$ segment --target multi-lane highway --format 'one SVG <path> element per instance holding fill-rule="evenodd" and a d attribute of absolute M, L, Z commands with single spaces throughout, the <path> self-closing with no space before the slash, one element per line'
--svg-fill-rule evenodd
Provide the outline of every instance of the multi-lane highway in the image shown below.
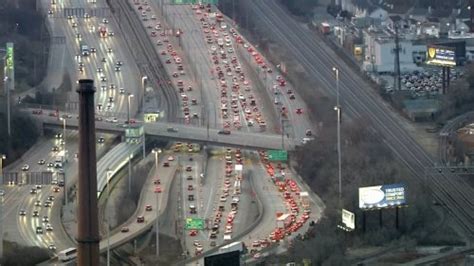
<path fill-rule="evenodd" d="M 402 127 L 402 119 L 391 110 L 376 93 L 366 81 L 361 78 L 359 74 L 345 64 L 343 60 L 312 32 L 298 23 L 275 1 L 269 0 L 265 1 L 247 1 L 254 16 L 259 19 L 260 25 L 265 25 L 276 40 L 286 48 L 303 67 L 315 84 L 321 84 L 323 89 L 331 95 L 335 95 L 335 83 L 332 68 L 335 67 L 339 68 L 341 104 L 346 113 L 355 118 L 363 118 L 371 122 L 371 127 L 384 137 L 385 142 L 399 159 L 410 169 L 414 177 L 420 181 L 427 180 L 424 176 L 424 168 L 434 166 L 434 160 Z M 438 199 L 448 208 L 464 230 L 470 235 L 474 234 L 474 218 L 473 189 L 459 177 L 449 173 L 444 173 L 430 178 L 429 184 Z"/>
<path fill-rule="evenodd" d="M 134 117 L 142 102 L 144 85 L 133 58 L 125 47 L 131 48 L 131 41 L 123 42 L 124 25 L 141 27 L 134 32 L 139 46 L 134 47 L 147 55 L 148 66 L 138 67 L 151 75 L 149 79 L 166 89 L 168 119 L 182 117 L 185 125 L 159 122 L 144 124 L 145 133 L 169 139 L 254 149 L 292 149 L 306 136 L 310 127 L 304 105 L 296 92 L 262 56 L 233 28 L 222 21 L 217 21 L 215 14 L 197 6 L 166 6 L 166 18 L 159 16 L 159 7 L 153 3 L 149 6 L 147 1 L 115 2 L 122 11 L 132 6 L 133 14 L 128 10 L 120 15 L 121 31 L 104 2 L 91 3 L 83 1 L 60 1 L 51 7 L 49 1 L 42 2 L 48 11 L 50 25 L 58 35 L 64 34 L 66 47 L 64 56 L 74 62 L 67 65 L 67 71 L 74 81 L 83 78 L 93 79 L 97 87 L 96 100 L 98 116 L 106 121 L 96 121 L 97 130 L 121 134 L 125 129 L 122 117 Z M 256 238 L 268 243 L 267 236 L 281 238 L 281 232 L 272 232 L 276 227 L 275 213 L 291 212 L 296 220 L 300 203 L 292 201 L 291 192 L 283 198 L 281 191 L 290 190 L 299 191 L 296 184 L 290 180 L 286 184 L 270 181 L 269 169 L 274 167 L 266 161 L 267 174 L 263 169 L 256 155 L 238 150 L 219 149 L 220 154 L 207 158 L 200 155 L 176 154 L 175 158 L 165 158 L 171 166 L 158 170 L 167 180 L 160 185 L 164 191 L 156 193 L 149 177 L 142 193 L 136 215 L 145 217 L 143 223 L 132 216 L 125 226 L 124 232 L 115 231 L 110 239 L 112 248 L 132 239 L 150 227 L 156 210 L 163 211 L 168 201 L 177 197 L 168 193 L 175 168 L 181 168 L 179 178 L 180 188 L 181 216 L 207 219 L 207 230 L 198 232 L 184 231 L 181 237 L 187 241 L 185 247 L 191 256 L 234 239 L 241 238 L 250 246 Z M 33 230 L 43 222 L 26 217 L 20 231 L 26 243 L 43 246 L 55 243 L 59 250 L 71 246 L 70 240 L 63 230 L 53 234 L 61 225 L 57 196 L 50 211 L 38 215 L 47 215 L 54 230 L 41 237 Z M 98 188 L 102 191 L 106 183 L 106 171 L 111 165 L 115 171 L 125 164 L 129 155 L 139 149 L 137 145 L 119 144 L 98 163 Z M 48 125 L 63 126 L 57 116 L 66 116 L 68 129 L 77 129 L 76 105 L 67 105 L 68 114 L 45 110 L 34 116 Z M 38 208 L 34 201 L 39 200 L 42 204 L 52 194 L 43 186 L 40 192 L 23 203 L 27 214 Z M 64 169 L 72 184 L 76 175 L 75 162 Z M 72 155 L 76 149 L 74 139 L 68 136 L 69 161 L 74 160 Z M 281 117 L 290 124 L 281 136 L 278 124 Z M 171 82 L 161 75 L 149 73 L 151 69 L 168 72 Z M 152 206 L 152 211 L 145 210 L 145 206 L 154 201 L 160 195 L 159 205 Z M 253 175 L 244 175 L 233 167 L 242 166 Z M 257 199 L 266 194 L 270 195 L 262 201 L 262 207 L 257 207 Z M 173 93 L 180 94 L 179 106 L 172 98 Z M 151 62 L 157 53 L 163 64 Z M 59 78 L 52 76 L 47 83 L 57 83 Z M 62 62 L 63 56 L 57 55 L 53 61 Z M 38 158 L 24 157 L 30 163 Z M 174 114 L 178 106 L 183 114 Z M 105 249 L 106 242 L 101 241 L 101 250 Z M 66 229 L 73 232 L 75 227 L 70 225 Z M 120 120 L 110 114 L 120 114 Z M 300 224 L 290 230 L 299 230 Z M 302 218 L 309 219 L 306 211 Z M 105 35 L 98 32 L 106 28 Z M 276 119 L 270 117 L 276 114 L 280 116 Z"/>

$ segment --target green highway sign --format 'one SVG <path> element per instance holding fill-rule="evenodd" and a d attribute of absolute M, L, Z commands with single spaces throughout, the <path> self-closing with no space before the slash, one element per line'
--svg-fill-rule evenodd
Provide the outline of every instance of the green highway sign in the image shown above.
<path fill-rule="evenodd" d="M 204 219 L 198 218 L 186 218 L 185 225 L 185 229 L 190 230 L 203 230 L 205 226 L 205 222 Z"/>
<path fill-rule="evenodd" d="M 271 161 L 287 161 L 288 159 L 288 155 L 287 151 L 283 150 L 271 150 L 267 151 L 268 155 L 268 159 Z"/>

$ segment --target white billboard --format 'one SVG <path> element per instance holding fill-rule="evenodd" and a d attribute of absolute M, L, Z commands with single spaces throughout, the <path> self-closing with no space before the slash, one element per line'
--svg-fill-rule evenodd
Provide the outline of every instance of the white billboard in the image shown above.
<path fill-rule="evenodd" d="M 355 214 L 347 210 L 343 209 L 342 210 L 342 222 L 344 226 L 348 229 L 353 230 L 355 229 Z"/>
<path fill-rule="evenodd" d="M 405 191 L 406 189 L 404 184 L 391 184 L 387 185 L 383 185 L 367 187 L 363 187 L 359 188 L 359 208 L 364 209 L 385 208 L 398 206 L 406 204 L 406 198 Z"/>

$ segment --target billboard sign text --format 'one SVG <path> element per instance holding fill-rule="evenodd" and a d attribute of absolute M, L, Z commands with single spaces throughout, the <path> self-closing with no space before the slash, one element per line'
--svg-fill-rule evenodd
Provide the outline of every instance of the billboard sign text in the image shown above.
<path fill-rule="evenodd" d="M 388 185 L 384 185 L 367 187 L 363 187 L 359 188 L 359 208 L 364 209 L 376 209 L 392 207 L 403 205 L 406 205 L 406 189 L 404 184 L 390 184 Z"/>
<path fill-rule="evenodd" d="M 432 45 L 427 46 L 427 64 L 448 67 L 452 67 L 456 65 L 455 49 L 451 47 L 444 47 Z"/>

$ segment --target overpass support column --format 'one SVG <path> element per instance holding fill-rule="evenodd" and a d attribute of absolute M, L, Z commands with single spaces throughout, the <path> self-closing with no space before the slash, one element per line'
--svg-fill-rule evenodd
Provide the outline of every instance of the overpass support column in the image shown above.
<path fill-rule="evenodd" d="M 84 79 L 79 81 L 79 87 L 77 91 L 79 95 L 79 167 L 78 194 L 78 232 L 77 236 L 78 248 L 78 257 L 77 261 L 78 265 L 99 266 L 99 244 L 100 238 L 99 234 L 98 221 L 97 188 L 96 147 L 94 103 L 94 96 L 95 90 L 93 84 L 93 80 Z"/>

